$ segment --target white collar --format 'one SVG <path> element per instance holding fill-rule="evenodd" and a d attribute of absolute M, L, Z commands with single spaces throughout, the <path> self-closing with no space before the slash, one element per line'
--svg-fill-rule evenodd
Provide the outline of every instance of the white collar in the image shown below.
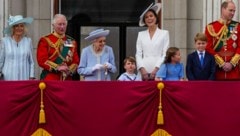
<path fill-rule="evenodd" d="M 202 54 L 205 55 L 205 51 L 201 52 L 197 50 L 198 55 L 200 55 L 200 53 L 204 53 Z"/>

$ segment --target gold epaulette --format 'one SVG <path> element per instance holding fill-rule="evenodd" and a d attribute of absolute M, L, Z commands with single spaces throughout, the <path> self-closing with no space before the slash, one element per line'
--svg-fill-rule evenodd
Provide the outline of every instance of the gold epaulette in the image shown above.
<path fill-rule="evenodd" d="M 216 50 L 218 47 L 220 43 L 221 42 L 225 42 L 225 41 L 227 38 L 228 31 L 228 27 L 224 24 L 218 32 L 216 33 L 214 29 L 212 24 L 208 24 L 210 25 L 207 25 L 207 29 L 209 33 L 212 37 L 215 37 L 217 41 L 216 42 L 214 46 L 214 50 Z"/>
<path fill-rule="evenodd" d="M 239 54 L 235 54 L 232 58 L 230 62 L 234 67 L 237 65 L 240 59 L 240 55 Z"/>
<path fill-rule="evenodd" d="M 222 67 L 224 64 L 225 63 L 223 59 L 217 54 L 215 55 L 214 56 L 215 60 L 217 65 L 220 67 Z"/>
<path fill-rule="evenodd" d="M 222 35 L 223 30 L 226 30 L 227 29 L 226 25 L 223 25 L 221 29 L 216 33 L 214 29 L 212 24 L 208 24 L 210 25 L 207 25 L 207 29 L 209 33 L 212 37 L 219 37 L 220 35 L 221 33 Z"/>

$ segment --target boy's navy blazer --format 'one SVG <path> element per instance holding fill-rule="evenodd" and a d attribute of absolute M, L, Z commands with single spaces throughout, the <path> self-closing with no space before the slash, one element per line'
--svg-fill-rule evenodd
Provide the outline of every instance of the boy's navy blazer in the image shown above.
<path fill-rule="evenodd" d="M 204 63 L 202 67 L 201 65 L 198 53 L 199 52 L 195 51 L 194 52 L 188 55 L 187 60 L 186 69 L 186 73 L 188 80 L 213 80 L 215 79 L 215 75 L 216 65 L 215 60 L 213 56 L 207 52 L 205 52 L 204 59 Z"/>

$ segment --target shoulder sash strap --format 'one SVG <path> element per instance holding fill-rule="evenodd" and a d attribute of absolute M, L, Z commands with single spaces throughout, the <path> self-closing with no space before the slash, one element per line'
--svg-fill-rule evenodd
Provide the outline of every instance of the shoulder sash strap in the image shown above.
<path fill-rule="evenodd" d="M 55 52 L 48 58 L 50 59 L 57 54 L 58 54 L 58 56 L 54 61 L 55 63 L 60 64 L 64 61 L 65 61 L 65 59 L 68 53 L 69 49 L 69 47 L 63 46 L 62 50 L 59 54 L 59 49 L 57 49 L 61 47 L 59 47 L 60 45 L 61 43 L 62 45 L 61 40 L 60 38 L 56 43 L 53 43 L 48 37 L 44 37 L 44 38 L 48 43 L 50 47 L 55 48 Z"/>

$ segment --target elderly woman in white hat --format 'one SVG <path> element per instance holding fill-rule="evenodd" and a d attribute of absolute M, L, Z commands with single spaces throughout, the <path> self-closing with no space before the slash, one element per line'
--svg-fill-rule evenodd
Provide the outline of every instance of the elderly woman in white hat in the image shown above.
<path fill-rule="evenodd" d="M 91 32 L 90 33 L 85 39 L 91 42 L 92 44 L 82 49 L 80 61 L 80 63 L 77 70 L 80 75 L 83 76 L 85 81 L 97 81 L 101 80 L 103 81 L 107 81 L 111 80 L 111 73 L 115 73 L 116 72 L 115 59 L 112 47 L 105 45 L 106 43 L 106 37 L 109 33 L 109 30 L 99 29 L 98 29 Z"/>
<path fill-rule="evenodd" d="M 10 16 L 8 22 L 8 27 L 5 28 L 3 32 L 8 35 L 6 37 L 2 38 L 0 46 L 0 72 L 1 72 L 3 76 L 3 80 L 25 80 L 34 79 L 34 63 L 33 56 L 32 52 L 33 52 L 32 42 L 31 38 L 27 37 L 26 36 L 26 25 L 31 23 L 34 19 L 29 17 L 25 18 L 24 19 L 22 15 L 18 15 L 14 16 Z"/>
<path fill-rule="evenodd" d="M 136 60 L 137 64 L 138 76 L 144 81 L 154 80 L 155 78 L 156 73 L 163 62 L 166 55 L 166 52 L 169 46 L 169 32 L 166 30 L 161 30 L 158 26 L 159 20 L 157 15 L 161 7 L 160 3 L 153 4 L 153 2 L 142 14 L 140 17 L 139 26 L 147 26 L 147 30 L 142 31 L 138 33 L 138 35 L 136 45 Z"/>

